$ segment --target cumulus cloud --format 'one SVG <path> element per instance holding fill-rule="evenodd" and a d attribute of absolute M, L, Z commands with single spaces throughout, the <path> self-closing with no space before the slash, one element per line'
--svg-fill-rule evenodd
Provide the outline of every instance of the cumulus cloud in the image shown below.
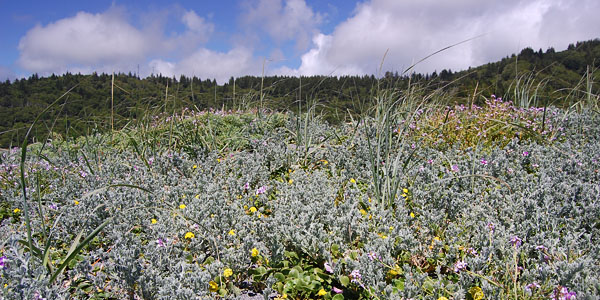
<path fill-rule="evenodd" d="M 415 70 L 423 72 L 445 69 L 457 70 L 499 59 L 524 47 L 545 48 L 552 46 L 566 47 L 568 43 L 597 37 L 600 20 L 593 15 L 592 11 L 600 11 L 600 2 L 592 0 L 575 1 L 545 0 L 523 1 L 519 0 L 495 1 L 464 0 L 447 2 L 433 0 L 413 1 L 374 0 L 357 5 L 352 17 L 339 24 L 331 35 L 316 35 L 313 40 L 313 48 L 304 54 L 300 68 L 286 72 L 306 74 L 354 74 L 375 74 L 388 48 L 384 69 L 402 71 L 425 56 L 445 47 L 476 36 L 483 36 L 452 48 L 434 56 L 417 66 Z M 587 8 L 581 14 L 582 6 Z"/>
<path fill-rule="evenodd" d="M 129 61 L 140 61 L 152 48 L 154 38 L 127 23 L 122 10 L 116 9 L 111 9 L 104 13 L 96 14 L 81 12 L 72 17 L 59 20 L 46 26 L 38 25 L 29 31 L 19 42 L 20 57 L 18 61 L 19 65 L 27 70 L 40 73 L 65 71 L 69 66 L 75 67 L 117 64 Z"/>
<path fill-rule="evenodd" d="M 105 12 L 96 14 L 84 12 L 78 12 L 75 16 L 62 19 L 44 26 L 38 25 L 26 33 L 19 43 L 20 56 L 17 63 L 26 70 L 43 74 L 53 73 L 74 72 L 89 73 L 94 71 L 101 72 L 124 71 L 135 70 L 138 63 L 144 65 L 153 57 L 171 55 L 175 52 L 180 52 L 184 55 L 192 53 L 208 40 L 214 29 L 214 25 L 198 15 L 192 10 L 181 12 L 180 22 L 185 26 L 185 31 L 167 37 L 163 33 L 163 20 L 148 22 L 144 28 L 138 28 L 132 24 L 123 8 L 112 7 Z M 144 71 L 150 69 L 143 66 Z"/>
<path fill-rule="evenodd" d="M 258 2 L 246 4 L 246 11 L 242 17 L 243 22 L 253 28 L 256 27 L 265 32 L 279 43 L 291 40 L 295 41 L 297 49 L 303 50 L 309 46 L 312 35 L 317 32 L 317 27 L 323 20 L 323 15 L 316 13 L 308 6 L 304 0 L 285 0 L 285 4 L 280 0 L 259 0 Z"/>
<path fill-rule="evenodd" d="M 235 48 L 225 53 L 213 51 L 205 48 L 202 48 L 194 53 L 178 61 L 173 62 L 157 59 L 150 62 L 150 66 L 158 73 L 168 76 L 177 76 L 183 74 L 190 76 L 200 76 L 206 78 L 214 78 L 220 83 L 226 82 L 231 76 L 235 77 L 239 76 L 257 74 L 261 71 L 261 65 L 258 59 L 254 58 L 252 53 L 249 49 L 243 48 Z"/>

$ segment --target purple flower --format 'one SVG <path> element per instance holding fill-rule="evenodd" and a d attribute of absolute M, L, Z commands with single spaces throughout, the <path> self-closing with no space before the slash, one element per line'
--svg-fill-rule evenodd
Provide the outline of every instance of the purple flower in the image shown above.
<path fill-rule="evenodd" d="M 250 186 L 249 182 L 246 182 L 243 187 L 245 189 L 243 190 L 247 190 L 251 187 Z"/>
<path fill-rule="evenodd" d="M 369 258 L 372 261 L 378 259 L 378 255 L 375 252 L 371 251 L 367 254 Z"/>
<path fill-rule="evenodd" d="M 467 264 L 463 261 L 457 261 L 454 265 L 453 269 L 454 271 L 454 272 L 458 273 L 459 271 L 466 270 L 467 266 Z"/>
<path fill-rule="evenodd" d="M 486 161 L 485 158 L 482 158 L 480 161 L 481 164 L 483 165 L 487 165 L 488 163 L 487 159 Z"/>
<path fill-rule="evenodd" d="M 159 247 L 165 247 L 165 244 L 166 240 L 164 240 L 161 238 L 159 238 L 156 242 Z"/>
<path fill-rule="evenodd" d="M 495 230 L 495 225 L 493 223 L 489 222 L 487 225 L 487 226 L 489 229 L 492 234 Z"/>
<path fill-rule="evenodd" d="M 543 245 L 539 245 L 535 247 L 536 250 L 545 251 L 546 251 L 549 249 Z"/>
<path fill-rule="evenodd" d="M 7 263 L 7 259 L 6 256 L 2 256 L 1 258 L 0 256 L 0 269 L 2 269 L 6 268 Z"/>
<path fill-rule="evenodd" d="M 333 273 L 334 272 L 332 267 L 330 266 L 328 262 L 325 262 L 324 265 L 325 270 L 330 273 Z"/>
<path fill-rule="evenodd" d="M 453 172 L 458 172 L 459 170 L 458 166 L 457 165 L 453 165 L 452 164 L 451 169 Z"/>
<path fill-rule="evenodd" d="M 266 186 L 262 186 L 256 190 L 256 195 L 258 195 L 262 194 L 266 192 Z"/>
<path fill-rule="evenodd" d="M 514 236 L 510 239 L 510 243 L 517 248 L 519 248 L 522 244 L 522 239 L 518 238 L 520 237 Z"/>
<path fill-rule="evenodd" d="M 57 210 L 58 208 L 58 207 L 55 203 L 51 203 L 49 206 L 49 208 L 53 210 Z"/>
<path fill-rule="evenodd" d="M 339 294 L 343 293 L 343 290 L 339 289 L 335 287 L 333 287 L 332 290 L 334 293 Z"/>
<path fill-rule="evenodd" d="M 525 291 L 528 293 L 532 293 L 530 292 L 534 289 L 539 289 L 541 287 L 538 283 L 534 282 L 532 283 L 531 283 L 525 286 Z"/>
<path fill-rule="evenodd" d="M 82 169 L 79 173 L 81 177 L 85 178 L 87 175 L 88 174 L 84 171 Z"/>
<path fill-rule="evenodd" d="M 569 292 L 567 287 L 563 287 L 559 286 L 554 291 L 553 298 L 551 299 L 558 300 L 575 300 L 576 298 L 576 293 L 574 292 Z"/>
<path fill-rule="evenodd" d="M 471 255 L 475 256 L 477 255 L 477 251 L 473 248 L 471 247 L 467 249 L 466 252 Z"/>
<path fill-rule="evenodd" d="M 527 157 L 529 154 L 529 152 L 527 151 L 523 151 L 522 155 L 525 157 Z"/>
<path fill-rule="evenodd" d="M 352 278 L 351 282 L 355 283 L 359 283 L 359 280 L 363 279 L 358 269 L 354 269 L 350 274 L 351 279 Z"/>

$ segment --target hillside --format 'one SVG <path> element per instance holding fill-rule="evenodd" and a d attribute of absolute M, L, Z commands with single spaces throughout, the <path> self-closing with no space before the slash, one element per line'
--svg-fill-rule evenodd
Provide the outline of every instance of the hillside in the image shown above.
<path fill-rule="evenodd" d="M 182 77 L 178 79 L 155 75 L 142 79 L 132 74 L 116 74 L 113 86 L 111 74 L 82 75 L 69 73 L 42 78 L 35 74 L 28 78 L 0 84 L 0 149 L 21 143 L 29 124 L 52 102 L 64 95 L 56 106 L 43 116 L 31 134 L 32 140 L 45 140 L 50 129 L 63 137 L 75 137 L 112 128 L 118 129 L 133 121 L 163 113 L 170 115 L 186 107 L 198 111 L 210 109 L 246 109 L 259 106 L 281 111 L 296 111 L 300 108 L 305 109 L 307 104 L 319 103 L 318 109 L 325 115 L 327 121 L 335 123 L 343 120 L 350 114 L 361 114 L 371 107 L 377 87 L 405 89 L 409 84 L 424 95 L 438 93 L 449 104 L 470 102 L 481 103 L 492 94 L 501 95 L 521 106 L 540 106 L 549 104 L 557 106 L 569 105 L 588 95 L 597 95 L 597 87 L 592 84 L 597 79 L 600 63 L 600 39 L 571 44 L 567 50 L 558 52 L 551 48 L 544 51 L 525 48 L 518 55 L 514 54 L 499 61 L 456 73 L 449 70 L 431 74 L 413 74 L 405 75 L 389 72 L 380 80 L 373 76 L 349 76 L 335 77 L 313 76 L 300 78 L 281 76 L 231 78 L 226 84 L 218 85 L 215 80 Z"/>

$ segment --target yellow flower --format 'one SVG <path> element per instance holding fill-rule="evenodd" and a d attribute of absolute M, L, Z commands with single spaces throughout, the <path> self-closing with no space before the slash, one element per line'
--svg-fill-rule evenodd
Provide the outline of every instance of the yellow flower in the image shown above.
<path fill-rule="evenodd" d="M 409 189 L 403 188 L 403 193 L 408 194 L 409 191 L 407 190 Z"/>
<path fill-rule="evenodd" d="M 411 218 L 415 218 L 415 214 L 412 212 L 411 211 L 410 216 Z"/>
<path fill-rule="evenodd" d="M 356 183 L 356 180 L 353 178 L 351 178 L 350 181 L 352 183 Z"/>
<path fill-rule="evenodd" d="M 259 254 L 259 250 L 255 248 L 254 247 L 251 251 L 251 256 L 254 257 L 258 256 Z"/>
<path fill-rule="evenodd" d="M 235 236 L 235 231 L 236 230 L 232 229 L 228 232 L 229 235 L 234 236 Z"/>
<path fill-rule="evenodd" d="M 210 281 L 209 284 L 209 290 L 210 292 L 214 292 L 218 291 L 219 286 L 218 285 L 215 281 Z"/>
<path fill-rule="evenodd" d="M 228 277 L 232 276 L 233 274 L 233 273 L 232 269 L 228 268 L 226 268 L 223 273 L 223 276 L 227 278 Z"/>
<path fill-rule="evenodd" d="M 221 159 L 218 158 L 217 161 L 219 164 L 221 161 Z"/>
<path fill-rule="evenodd" d="M 471 288 L 470 287 L 469 292 L 474 300 L 480 300 L 484 299 L 484 294 L 481 288 L 477 286 L 475 286 Z"/>
<path fill-rule="evenodd" d="M 197 199 L 199 199 L 200 195 L 198 194 L 194 197 Z"/>
<path fill-rule="evenodd" d="M 185 209 L 186 207 L 186 205 L 184 204 L 180 204 L 179 207 L 181 209 Z"/>
<path fill-rule="evenodd" d="M 327 294 L 327 293 L 322 287 L 322 290 L 321 288 L 317 294 L 319 296 L 323 296 Z"/>
<path fill-rule="evenodd" d="M 184 238 L 189 239 L 191 239 L 195 237 L 194 233 L 190 232 L 187 232 L 184 237 Z"/>
<path fill-rule="evenodd" d="M 151 223 L 154 224 L 158 223 L 157 222 L 157 220 L 153 218 L 152 220 L 151 218 Z"/>
<path fill-rule="evenodd" d="M 16 208 L 12 211 L 15 213 L 19 213 L 21 210 L 18 208 Z"/>
<path fill-rule="evenodd" d="M 383 239 L 387 239 L 387 236 L 386 235 L 382 233 L 378 233 L 379 236 Z"/>
<path fill-rule="evenodd" d="M 362 215 L 365 216 L 367 215 L 367 212 L 363 209 L 361 209 L 359 210 Z"/>
<path fill-rule="evenodd" d="M 294 182 L 293 179 L 289 179 L 288 182 L 288 184 L 292 184 Z"/>
<path fill-rule="evenodd" d="M 443 296 L 442 296 L 437 299 L 439 300 L 448 300 L 448 298 Z"/>
<path fill-rule="evenodd" d="M 257 208 L 253 206 L 251 207 L 249 208 L 251 209 L 249 209 L 251 213 L 255 213 L 257 210 Z"/>
<path fill-rule="evenodd" d="M 74 201 L 74 205 L 79 205 L 80 204 L 79 201 L 75 200 Z"/>
<path fill-rule="evenodd" d="M 196 169 L 197 167 L 197 165 L 193 165 L 193 167 L 191 168 Z"/>

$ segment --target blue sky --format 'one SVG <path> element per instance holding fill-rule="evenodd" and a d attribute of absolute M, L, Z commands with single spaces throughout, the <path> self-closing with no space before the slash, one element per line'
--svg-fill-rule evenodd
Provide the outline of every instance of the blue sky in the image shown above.
<path fill-rule="evenodd" d="M 215 78 L 221 82 L 232 76 L 261 75 L 264 66 L 266 75 L 315 75 L 376 74 L 384 56 L 383 69 L 401 72 L 419 59 L 444 47 L 471 38 L 476 38 L 433 57 L 417 66 L 416 71 L 425 72 L 446 69 L 458 70 L 500 59 L 525 47 L 562 50 L 570 43 L 600 37 L 600 20 L 595 14 L 600 8 L 600 0 L 509 0 L 499 1 L 461 0 L 449 1 L 427 0 L 413 1 L 401 0 L 335 1 L 294 0 L 233 0 L 211 1 L 121 1 L 0 1 L 0 80 L 25 77 L 37 72 L 41 76 L 71 72 L 137 72 L 138 66 L 142 77 L 156 72 L 167 76 L 194 75 L 203 78 Z"/>

